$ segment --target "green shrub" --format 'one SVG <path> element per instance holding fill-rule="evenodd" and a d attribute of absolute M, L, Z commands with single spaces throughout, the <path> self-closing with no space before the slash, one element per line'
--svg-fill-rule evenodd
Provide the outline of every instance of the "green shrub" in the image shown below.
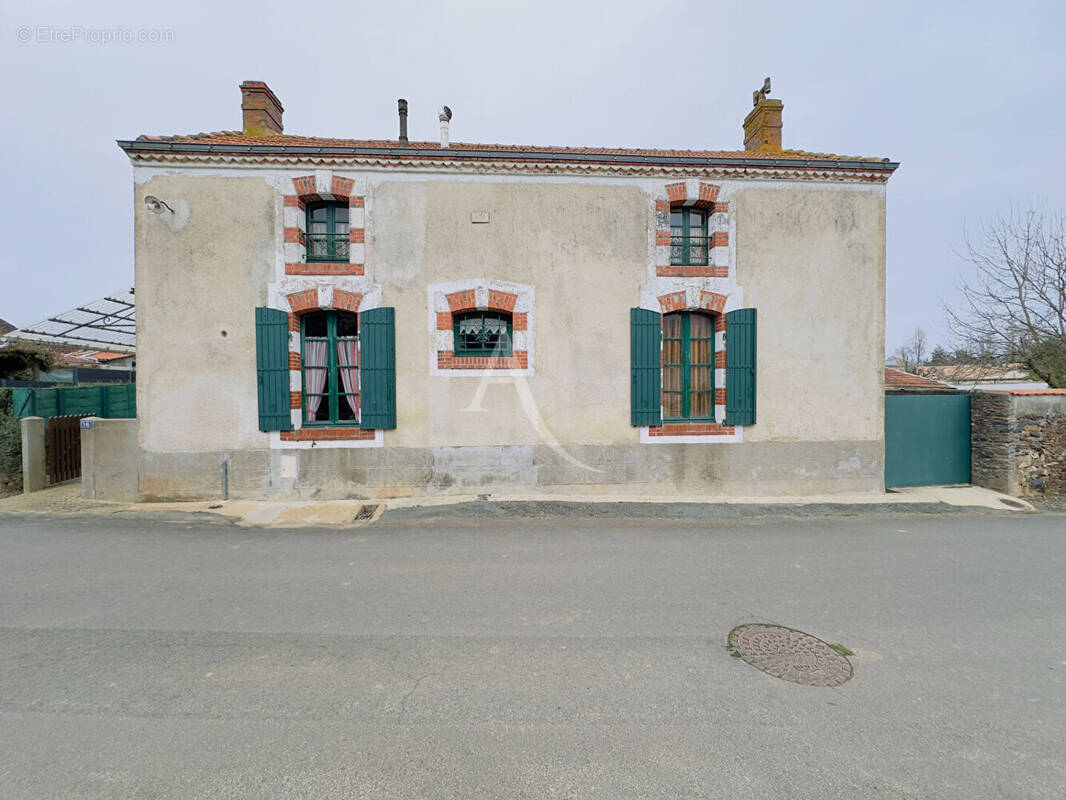
<path fill-rule="evenodd" d="M 21 473 L 22 467 L 20 422 L 12 415 L 12 393 L 10 388 L 0 387 L 0 493 L 11 488 L 9 484 L 13 484 L 17 487 L 21 485 Z"/>

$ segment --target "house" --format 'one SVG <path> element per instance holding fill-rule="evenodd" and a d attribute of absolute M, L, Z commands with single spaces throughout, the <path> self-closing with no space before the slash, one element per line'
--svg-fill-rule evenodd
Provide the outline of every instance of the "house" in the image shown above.
<path fill-rule="evenodd" d="M 284 134 L 282 104 L 264 82 L 241 83 L 243 126 L 239 131 L 120 140 L 133 166 L 138 350 L 137 493 L 142 499 L 217 497 L 225 473 L 230 497 L 331 498 L 499 492 L 795 494 L 881 490 L 884 483 L 885 186 L 898 163 L 782 149 L 782 102 L 758 91 L 744 123 L 743 150 L 682 151 L 468 144 L 450 141 L 451 110 L 440 109 L 440 141 L 409 141 L 407 102 L 400 101 L 398 139 L 353 140 Z"/>
<path fill-rule="evenodd" d="M 128 353 L 119 353 L 96 350 L 76 349 L 63 351 L 58 354 L 58 361 L 65 366 L 74 367 L 132 369 L 135 365 L 135 355 Z"/>
<path fill-rule="evenodd" d="M 951 391 L 955 388 L 950 385 L 893 367 L 886 366 L 884 370 L 885 390 L 889 393 L 899 393 L 911 391 Z"/>

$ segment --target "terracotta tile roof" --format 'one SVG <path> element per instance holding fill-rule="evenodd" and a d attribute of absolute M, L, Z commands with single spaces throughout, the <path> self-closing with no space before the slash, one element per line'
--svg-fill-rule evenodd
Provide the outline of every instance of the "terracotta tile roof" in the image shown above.
<path fill-rule="evenodd" d="M 105 363 L 119 359 L 128 358 L 133 355 L 129 353 L 118 353 L 107 351 L 101 351 L 81 349 L 69 350 L 59 352 L 58 356 L 59 360 L 69 364 L 77 365 L 89 363 Z"/>
<path fill-rule="evenodd" d="M 456 151 L 488 151 L 501 154 L 514 153 L 532 153 L 548 155 L 591 155 L 647 157 L 777 159 L 794 160 L 838 160 L 888 165 L 892 162 L 886 158 L 857 157 L 795 150 L 785 150 L 774 152 L 621 148 L 513 145 L 450 142 L 449 149 Z M 136 141 L 146 143 L 247 145 L 254 146 L 375 148 L 405 150 L 439 150 L 441 144 L 436 141 L 411 141 L 401 146 L 397 140 L 365 140 L 287 135 L 255 136 L 238 131 L 221 131 L 184 135 L 162 136 L 140 135 Z"/>
<path fill-rule="evenodd" d="M 951 386 L 891 367 L 885 367 L 885 389 L 938 389 L 953 388 Z"/>

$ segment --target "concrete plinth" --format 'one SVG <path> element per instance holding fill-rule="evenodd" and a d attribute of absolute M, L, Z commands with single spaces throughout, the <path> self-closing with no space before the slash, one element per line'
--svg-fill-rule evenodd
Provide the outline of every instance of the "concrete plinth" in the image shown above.
<path fill-rule="evenodd" d="M 23 476 L 23 492 L 27 493 L 41 490 L 47 487 L 45 429 L 45 419 L 41 417 L 25 417 L 21 421 L 22 470 Z"/>
<path fill-rule="evenodd" d="M 84 498 L 123 502 L 131 502 L 137 499 L 138 475 L 137 419 L 107 419 L 91 417 L 82 421 L 81 438 L 82 472 L 82 494 Z"/>

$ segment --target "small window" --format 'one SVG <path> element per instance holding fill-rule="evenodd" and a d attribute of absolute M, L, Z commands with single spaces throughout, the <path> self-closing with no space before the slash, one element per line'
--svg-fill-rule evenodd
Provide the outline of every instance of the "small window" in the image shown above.
<path fill-rule="evenodd" d="M 676 208 L 671 211 L 671 265 L 708 265 L 707 213 L 703 210 L 686 208 Z"/>
<path fill-rule="evenodd" d="M 663 316 L 663 417 L 665 421 L 691 420 L 714 421 L 714 322 L 711 316 L 694 312 L 674 312 Z"/>
<path fill-rule="evenodd" d="M 454 323 L 455 355 L 471 357 L 509 357 L 513 355 L 512 336 L 512 319 L 509 314 L 479 311 L 456 315 Z"/>
<path fill-rule="evenodd" d="M 358 315 L 341 311 L 316 311 L 301 316 L 302 348 L 301 356 L 303 416 L 305 425 L 327 424 L 332 425 L 358 424 L 360 399 L 358 329 Z"/>
<path fill-rule="evenodd" d="M 308 262 L 349 262 L 349 209 L 347 204 L 333 203 L 318 203 L 309 205 L 307 209 L 305 238 Z"/>

